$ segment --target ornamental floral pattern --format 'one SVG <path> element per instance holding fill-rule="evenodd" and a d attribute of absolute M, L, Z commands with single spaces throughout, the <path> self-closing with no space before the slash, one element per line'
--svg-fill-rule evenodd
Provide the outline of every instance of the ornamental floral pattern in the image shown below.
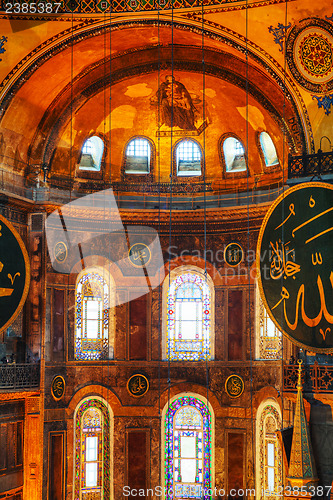
<path fill-rule="evenodd" d="M 109 330 L 109 310 L 110 306 L 109 293 L 109 286 L 103 277 L 96 272 L 90 273 L 88 272 L 82 276 L 77 284 L 76 290 L 75 327 L 75 359 L 80 360 L 94 360 L 108 358 L 109 342 L 108 336 Z"/>
<path fill-rule="evenodd" d="M 100 399 L 91 398 L 83 402 L 76 413 L 75 426 L 75 475 L 74 479 L 75 493 L 74 500 L 88 499 L 99 500 L 110 498 L 110 469 L 111 465 L 110 448 L 110 418 L 108 410 Z M 98 465 L 96 486 L 91 488 L 87 487 L 85 462 L 86 446 L 86 437 L 98 439 L 97 453 Z"/>
<path fill-rule="evenodd" d="M 211 359 L 211 342 L 210 338 L 211 330 L 211 296 L 208 284 L 202 276 L 192 273 L 184 273 L 173 280 L 168 290 L 167 307 L 167 357 L 171 360 L 185 360 L 196 361 L 200 360 Z"/>
<path fill-rule="evenodd" d="M 201 401 L 193 397 L 180 397 L 169 406 L 165 420 L 165 483 L 167 491 L 166 500 L 181 498 L 198 498 L 208 500 L 211 483 L 210 471 L 211 463 L 211 415 L 206 405 Z"/>

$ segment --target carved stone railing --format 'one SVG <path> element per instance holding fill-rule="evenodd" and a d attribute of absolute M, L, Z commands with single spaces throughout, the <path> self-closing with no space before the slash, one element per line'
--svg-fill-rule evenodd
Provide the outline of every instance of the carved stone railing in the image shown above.
<path fill-rule="evenodd" d="M 303 390 L 306 392 L 333 393 L 333 365 L 319 365 L 316 360 L 313 365 L 302 365 L 302 380 Z M 284 391 L 296 392 L 298 369 L 298 365 L 294 364 L 295 365 L 284 365 L 284 376 L 283 385 Z"/>
<path fill-rule="evenodd" d="M 301 156 L 289 156 L 288 165 L 288 179 L 307 177 L 312 177 L 324 175 L 333 174 L 333 152 L 328 152 L 324 153 L 319 150 L 317 154 L 305 154 Z"/>
<path fill-rule="evenodd" d="M 0 364 L 0 390 L 7 390 L 5 389 L 16 390 L 34 388 L 39 387 L 40 379 L 40 364 L 18 364 L 12 363 L 14 364 Z"/>

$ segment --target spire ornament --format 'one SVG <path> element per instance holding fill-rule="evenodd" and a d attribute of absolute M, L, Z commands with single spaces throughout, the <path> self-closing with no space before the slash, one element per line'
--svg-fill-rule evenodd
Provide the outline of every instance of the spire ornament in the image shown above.
<path fill-rule="evenodd" d="M 311 442 L 309 429 L 305 413 L 302 389 L 302 380 L 301 382 L 302 370 L 301 366 L 302 362 L 300 359 L 298 371 L 297 393 L 296 408 L 294 420 L 294 424 L 290 460 L 289 469 L 287 479 L 287 484 L 292 487 L 305 487 L 305 489 L 318 484 L 318 480 Z"/>

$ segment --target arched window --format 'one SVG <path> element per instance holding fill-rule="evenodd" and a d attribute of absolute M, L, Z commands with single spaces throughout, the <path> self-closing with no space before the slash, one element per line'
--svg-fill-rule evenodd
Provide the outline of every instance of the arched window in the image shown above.
<path fill-rule="evenodd" d="M 182 360 L 195 361 L 208 359 L 212 359 L 212 344 L 211 340 L 212 324 L 212 287 L 210 278 L 192 270 L 190 271 L 181 273 L 172 280 L 167 291 L 167 312 L 166 337 L 167 335 L 165 358 L 172 360 Z M 169 277 L 167 277 L 164 283 L 168 283 Z"/>
<path fill-rule="evenodd" d="M 272 140 L 270 136 L 266 131 L 260 133 L 260 143 L 263 154 L 264 155 L 265 163 L 267 167 L 279 164 L 279 161 L 277 155 L 276 149 Z"/>
<path fill-rule="evenodd" d="M 259 483 L 257 489 L 260 500 L 271 498 L 277 494 L 282 484 L 282 456 L 280 444 L 278 438 L 277 433 L 281 428 L 281 421 L 280 412 L 277 404 L 268 400 L 259 406 L 257 417 L 257 441 L 259 448 L 259 452 L 257 455 L 257 470 L 259 473 L 257 479 Z"/>
<path fill-rule="evenodd" d="M 237 172 L 246 171 L 246 166 L 245 151 L 243 146 L 241 142 L 237 138 L 233 137 L 229 137 L 224 140 L 223 145 L 223 151 L 225 162 L 226 168 L 226 172 Z"/>
<path fill-rule="evenodd" d="M 257 354 L 257 359 L 269 359 L 274 360 L 281 359 L 282 355 L 282 333 L 275 325 L 269 316 L 260 295 L 258 285 L 256 290 L 257 332 L 258 345 Z"/>
<path fill-rule="evenodd" d="M 125 174 L 148 174 L 150 170 L 151 147 L 148 140 L 144 138 L 133 138 L 128 144 L 126 149 L 125 158 Z"/>
<path fill-rule="evenodd" d="M 182 140 L 176 147 L 176 154 L 177 176 L 200 176 L 201 174 L 202 154 L 199 145 L 195 141 L 191 140 Z"/>
<path fill-rule="evenodd" d="M 211 414 L 205 403 L 196 397 L 179 397 L 167 406 L 165 415 L 164 436 L 165 450 L 164 463 L 166 495 L 166 499 L 177 498 L 190 498 L 207 499 L 211 497 L 209 490 L 212 486 L 211 482 L 212 446 L 212 421 Z"/>
<path fill-rule="evenodd" d="M 114 303 L 114 286 L 111 286 L 111 280 L 107 272 L 96 268 L 92 268 L 86 270 L 78 276 L 76 287 L 75 308 L 75 359 L 80 360 L 92 360 L 113 358 L 113 335 L 110 335 L 113 329 L 113 312 L 112 308 Z"/>
<path fill-rule="evenodd" d="M 111 476 L 110 449 L 110 440 L 111 426 L 109 410 L 104 402 L 97 397 L 91 397 L 82 402 L 75 412 L 75 445 L 74 500 L 80 500 L 86 498 L 110 498 L 111 490 L 110 480 Z"/>
<path fill-rule="evenodd" d="M 92 136 L 85 141 L 82 148 L 80 161 L 79 168 L 83 170 L 94 171 L 100 171 L 101 166 L 101 162 L 103 154 L 104 146 L 103 140 L 97 136 Z"/>

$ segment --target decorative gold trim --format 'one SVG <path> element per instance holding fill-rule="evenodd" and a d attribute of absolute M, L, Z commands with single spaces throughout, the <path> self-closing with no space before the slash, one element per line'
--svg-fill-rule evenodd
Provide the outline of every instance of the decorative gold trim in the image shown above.
<path fill-rule="evenodd" d="M 226 379 L 225 384 L 225 391 L 229 397 L 235 399 L 239 397 L 243 394 L 245 388 L 243 378 L 236 374 L 232 374 Z M 241 391 L 240 393 L 236 395 L 232 395 L 229 390 L 228 387 L 228 381 L 232 378 L 237 378 L 241 383 Z"/>
<path fill-rule="evenodd" d="M 20 312 L 24 304 L 27 297 L 29 291 L 30 281 L 30 263 L 28 253 L 23 241 L 21 237 L 17 231 L 11 223 L 0 214 L 0 221 L 2 221 L 12 233 L 19 245 L 24 259 L 25 265 L 25 283 L 21 299 L 14 313 L 8 320 L 3 327 L 0 328 L 0 333 L 6 329 L 16 318 Z"/>
<path fill-rule="evenodd" d="M 321 182 L 307 182 L 299 186 L 299 184 L 288 189 L 286 194 L 284 191 L 272 204 L 269 208 L 263 220 L 259 233 L 256 252 L 256 267 L 258 279 L 258 285 L 260 296 L 271 319 L 277 328 L 294 344 L 306 350 L 310 350 L 308 346 L 293 338 L 286 332 L 282 328 L 277 322 L 272 314 L 265 297 L 262 284 L 260 269 L 260 251 L 263 235 L 270 216 L 278 204 L 288 196 L 292 192 L 306 188 L 313 187 L 327 188 L 333 190 L 333 186 L 327 183 Z M 318 348 L 311 346 L 310 351 L 318 353 L 333 353 L 333 348 Z"/>
<path fill-rule="evenodd" d="M 56 375 L 53 379 L 51 385 L 51 394 L 55 401 L 59 401 L 64 396 L 66 388 L 66 383 L 64 378 L 60 375 Z M 63 384 L 64 389 L 63 390 L 62 394 L 60 397 L 56 397 L 54 393 L 54 390 L 53 386 L 56 380 L 57 379 L 61 379 Z"/>
<path fill-rule="evenodd" d="M 230 267 L 236 267 L 243 262 L 244 258 L 244 252 L 242 247 L 239 243 L 235 242 L 231 242 L 225 247 L 224 254 L 224 260 L 226 264 Z M 240 261 L 238 263 L 233 265 L 228 263 L 228 262 L 226 259 L 226 253 L 227 249 L 232 245 L 237 245 L 241 251 L 242 257 Z"/>
<path fill-rule="evenodd" d="M 127 386 L 126 386 L 128 391 L 131 396 L 138 398 L 143 396 L 148 392 L 149 388 L 149 380 L 144 375 L 140 373 L 136 373 L 129 378 L 127 382 Z M 146 389 L 143 393 L 139 394 L 136 394 L 131 391 L 129 386 L 131 381 L 136 377 L 140 377 L 143 378 L 146 382 Z"/>

